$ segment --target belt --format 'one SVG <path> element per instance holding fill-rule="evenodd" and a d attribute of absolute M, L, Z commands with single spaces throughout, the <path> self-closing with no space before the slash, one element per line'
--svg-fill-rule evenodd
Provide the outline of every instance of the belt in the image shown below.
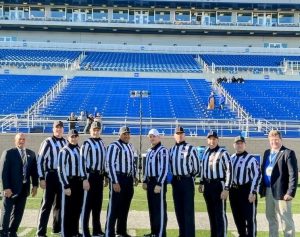
<path fill-rule="evenodd" d="M 157 181 L 157 178 L 159 177 L 153 176 L 149 177 L 146 177 L 147 181 Z"/>
<path fill-rule="evenodd" d="M 231 188 L 238 189 L 245 188 L 251 186 L 249 182 L 248 183 L 240 185 L 236 184 L 232 184 Z"/>
<path fill-rule="evenodd" d="M 68 176 L 67 178 L 70 180 L 83 180 L 83 178 L 78 176 Z"/>
<path fill-rule="evenodd" d="M 221 182 L 226 180 L 224 179 L 206 179 L 205 177 L 204 182 L 209 183 L 216 183 Z"/>
<path fill-rule="evenodd" d="M 87 169 L 87 172 L 91 174 L 104 175 L 104 171 L 97 170 Z"/>
<path fill-rule="evenodd" d="M 132 177 L 134 175 L 132 173 L 128 173 L 116 172 L 117 175 L 128 177 Z"/>
<path fill-rule="evenodd" d="M 49 169 L 46 171 L 52 173 L 57 172 L 57 169 Z"/>
<path fill-rule="evenodd" d="M 191 178 L 192 176 L 189 174 L 185 175 L 174 175 L 173 178 L 179 180 L 187 178 Z"/>

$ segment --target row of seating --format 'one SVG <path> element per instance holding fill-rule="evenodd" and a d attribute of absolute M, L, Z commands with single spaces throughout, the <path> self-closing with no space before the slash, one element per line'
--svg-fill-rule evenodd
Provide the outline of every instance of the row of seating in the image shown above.
<path fill-rule="evenodd" d="M 181 79 L 141 78 L 113 78 L 105 77 L 101 78 L 93 77 L 75 77 L 64 90 L 42 113 L 44 115 L 67 115 L 72 112 L 78 114 L 82 111 L 94 112 L 94 107 L 105 117 L 139 117 L 139 98 L 130 98 L 130 90 L 147 90 L 152 94 L 147 98 L 142 99 L 143 116 L 149 118 L 187 118 L 191 119 L 204 118 L 209 118 L 226 119 L 236 117 L 228 109 L 211 111 L 207 110 L 207 102 L 211 89 L 209 83 L 202 79 L 197 80 L 195 79 L 185 80 Z"/>
<path fill-rule="evenodd" d="M 24 113 L 28 109 L 37 101 L 58 82 L 62 78 L 59 76 L 40 76 L 18 75 L 0 75 L 0 114 Z"/>
<path fill-rule="evenodd" d="M 286 81 L 262 80 L 246 80 L 245 83 L 241 84 L 226 83 L 222 84 L 228 93 L 232 95 L 241 106 L 255 118 L 261 119 L 274 120 L 300 120 L 300 81 L 292 81 L 284 80 Z"/>

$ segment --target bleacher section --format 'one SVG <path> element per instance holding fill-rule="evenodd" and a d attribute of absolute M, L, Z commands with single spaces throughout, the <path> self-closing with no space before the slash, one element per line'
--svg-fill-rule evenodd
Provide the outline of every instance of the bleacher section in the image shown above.
<path fill-rule="evenodd" d="M 126 53 L 104 52 L 86 52 L 86 58 L 82 61 L 81 66 L 81 70 L 97 70 L 101 71 L 105 70 L 112 71 L 127 71 L 150 72 L 201 72 L 200 65 L 196 61 L 193 55 L 181 54 L 169 54 L 147 53 Z"/>
<path fill-rule="evenodd" d="M 187 118 L 191 119 L 204 118 L 227 119 L 236 117 L 228 109 L 211 111 L 207 111 L 207 105 L 208 97 L 211 91 L 210 84 L 204 80 L 192 79 L 188 80 L 180 79 L 140 78 L 108 78 L 86 77 L 75 77 L 56 99 L 41 113 L 46 116 L 55 115 L 61 115 L 65 116 L 74 111 L 77 115 L 81 111 L 87 111 L 93 114 L 95 106 L 104 117 L 139 117 L 139 98 L 130 98 L 130 90 L 147 90 L 152 94 L 147 98 L 142 99 L 143 117 L 148 118 Z"/>
<path fill-rule="evenodd" d="M 45 50 L 31 50 L 9 49 L 0 49 L 0 65 L 4 66 L 6 65 L 15 66 L 21 68 L 31 67 L 32 66 L 37 67 L 42 66 L 45 68 L 49 68 L 53 66 L 58 67 L 63 67 L 67 64 L 74 62 L 80 55 L 82 53 L 78 51 L 67 51 Z"/>
<path fill-rule="evenodd" d="M 275 120 L 300 120 L 300 81 L 284 81 L 250 80 L 246 80 L 246 82 L 242 84 L 230 83 L 223 83 L 222 85 L 230 95 L 232 95 L 243 108 L 252 115 L 252 117 L 260 119 Z"/>
<path fill-rule="evenodd" d="M 52 87 L 62 78 L 59 76 L 39 76 L 17 75 L 0 75 L 0 114 L 23 113 L 35 102 L 40 98 Z"/>
<path fill-rule="evenodd" d="M 208 65 L 212 65 L 212 63 L 213 63 L 218 66 L 245 66 L 266 67 L 276 67 L 281 66 L 283 61 L 285 60 L 300 61 L 300 56 L 276 56 L 254 55 L 220 55 L 204 54 L 206 55 L 201 55 L 201 57 Z"/>

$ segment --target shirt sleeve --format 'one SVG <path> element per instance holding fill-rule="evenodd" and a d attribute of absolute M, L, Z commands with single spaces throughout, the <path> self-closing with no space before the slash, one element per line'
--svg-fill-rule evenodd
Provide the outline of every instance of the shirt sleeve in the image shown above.
<path fill-rule="evenodd" d="M 107 151 L 106 160 L 107 166 L 109 178 L 110 178 L 113 184 L 119 183 L 117 178 L 115 164 L 116 158 L 119 152 L 119 150 L 116 145 L 110 144 Z"/>
<path fill-rule="evenodd" d="M 50 145 L 46 139 L 45 141 L 43 141 L 41 145 L 38 153 L 37 162 L 37 167 L 38 175 L 40 179 L 41 180 L 45 180 L 46 173 L 45 169 L 46 165 L 46 159 L 49 155 L 50 151 Z"/>
<path fill-rule="evenodd" d="M 166 179 L 168 171 L 169 163 L 169 153 L 167 149 L 165 148 L 164 148 L 159 151 L 159 155 L 160 171 L 158 178 L 157 185 L 162 186 L 164 183 Z"/>

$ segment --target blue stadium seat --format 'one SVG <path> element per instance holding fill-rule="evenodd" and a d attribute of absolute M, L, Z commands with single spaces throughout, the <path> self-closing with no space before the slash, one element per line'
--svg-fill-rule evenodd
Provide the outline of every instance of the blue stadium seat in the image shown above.
<path fill-rule="evenodd" d="M 105 52 L 87 52 L 85 57 L 80 66 L 82 70 L 96 70 L 123 71 L 128 71 L 151 72 L 200 72 L 201 70 L 200 65 L 196 61 L 193 55 L 179 54 L 170 54 L 148 53 L 127 53 Z"/>
<path fill-rule="evenodd" d="M 223 83 L 222 85 L 226 90 L 230 94 L 236 99 L 241 106 L 255 118 L 261 119 L 274 120 L 300 120 L 300 81 L 281 81 L 253 80 L 246 80 L 244 84 L 236 83 Z"/>
<path fill-rule="evenodd" d="M 204 118 L 227 119 L 236 117 L 229 109 L 210 111 L 207 110 L 207 100 L 211 90 L 209 83 L 201 79 L 191 79 L 187 80 L 179 79 L 143 78 L 108 78 L 86 77 L 75 77 L 58 97 L 47 106 L 42 113 L 44 115 L 57 115 L 67 116 L 72 112 L 79 114 L 80 111 L 87 111 L 93 114 L 95 106 L 104 117 L 139 117 L 139 99 L 130 98 L 129 94 L 130 90 L 147 90 L 151 93 L 150 97 L 146 99 L 142 99 L 143 111 L 143 116 L 149 118 L 186 118 L 191 119 Z"/>
<path fill-rule="evenodd" d="M 1 84 L 0 93 L 0 114 L 23 113 L 32 105 L 39 99 L 57 83 L 61 78 L 60 76 L 40 76 L 18 75 L 0 75 L 0 86 Z"/>
<path fill-rule="evenodd" d="M 209 65 L 213 63 L 217 66 L 243 66 L 272 67 L 276 67 L 281 66 L 283 61 L 285 60 L 300 61 L 300 56 L 283 56 L 251 55 L 219 55 L 205 54 L 200 57 Z"/>

